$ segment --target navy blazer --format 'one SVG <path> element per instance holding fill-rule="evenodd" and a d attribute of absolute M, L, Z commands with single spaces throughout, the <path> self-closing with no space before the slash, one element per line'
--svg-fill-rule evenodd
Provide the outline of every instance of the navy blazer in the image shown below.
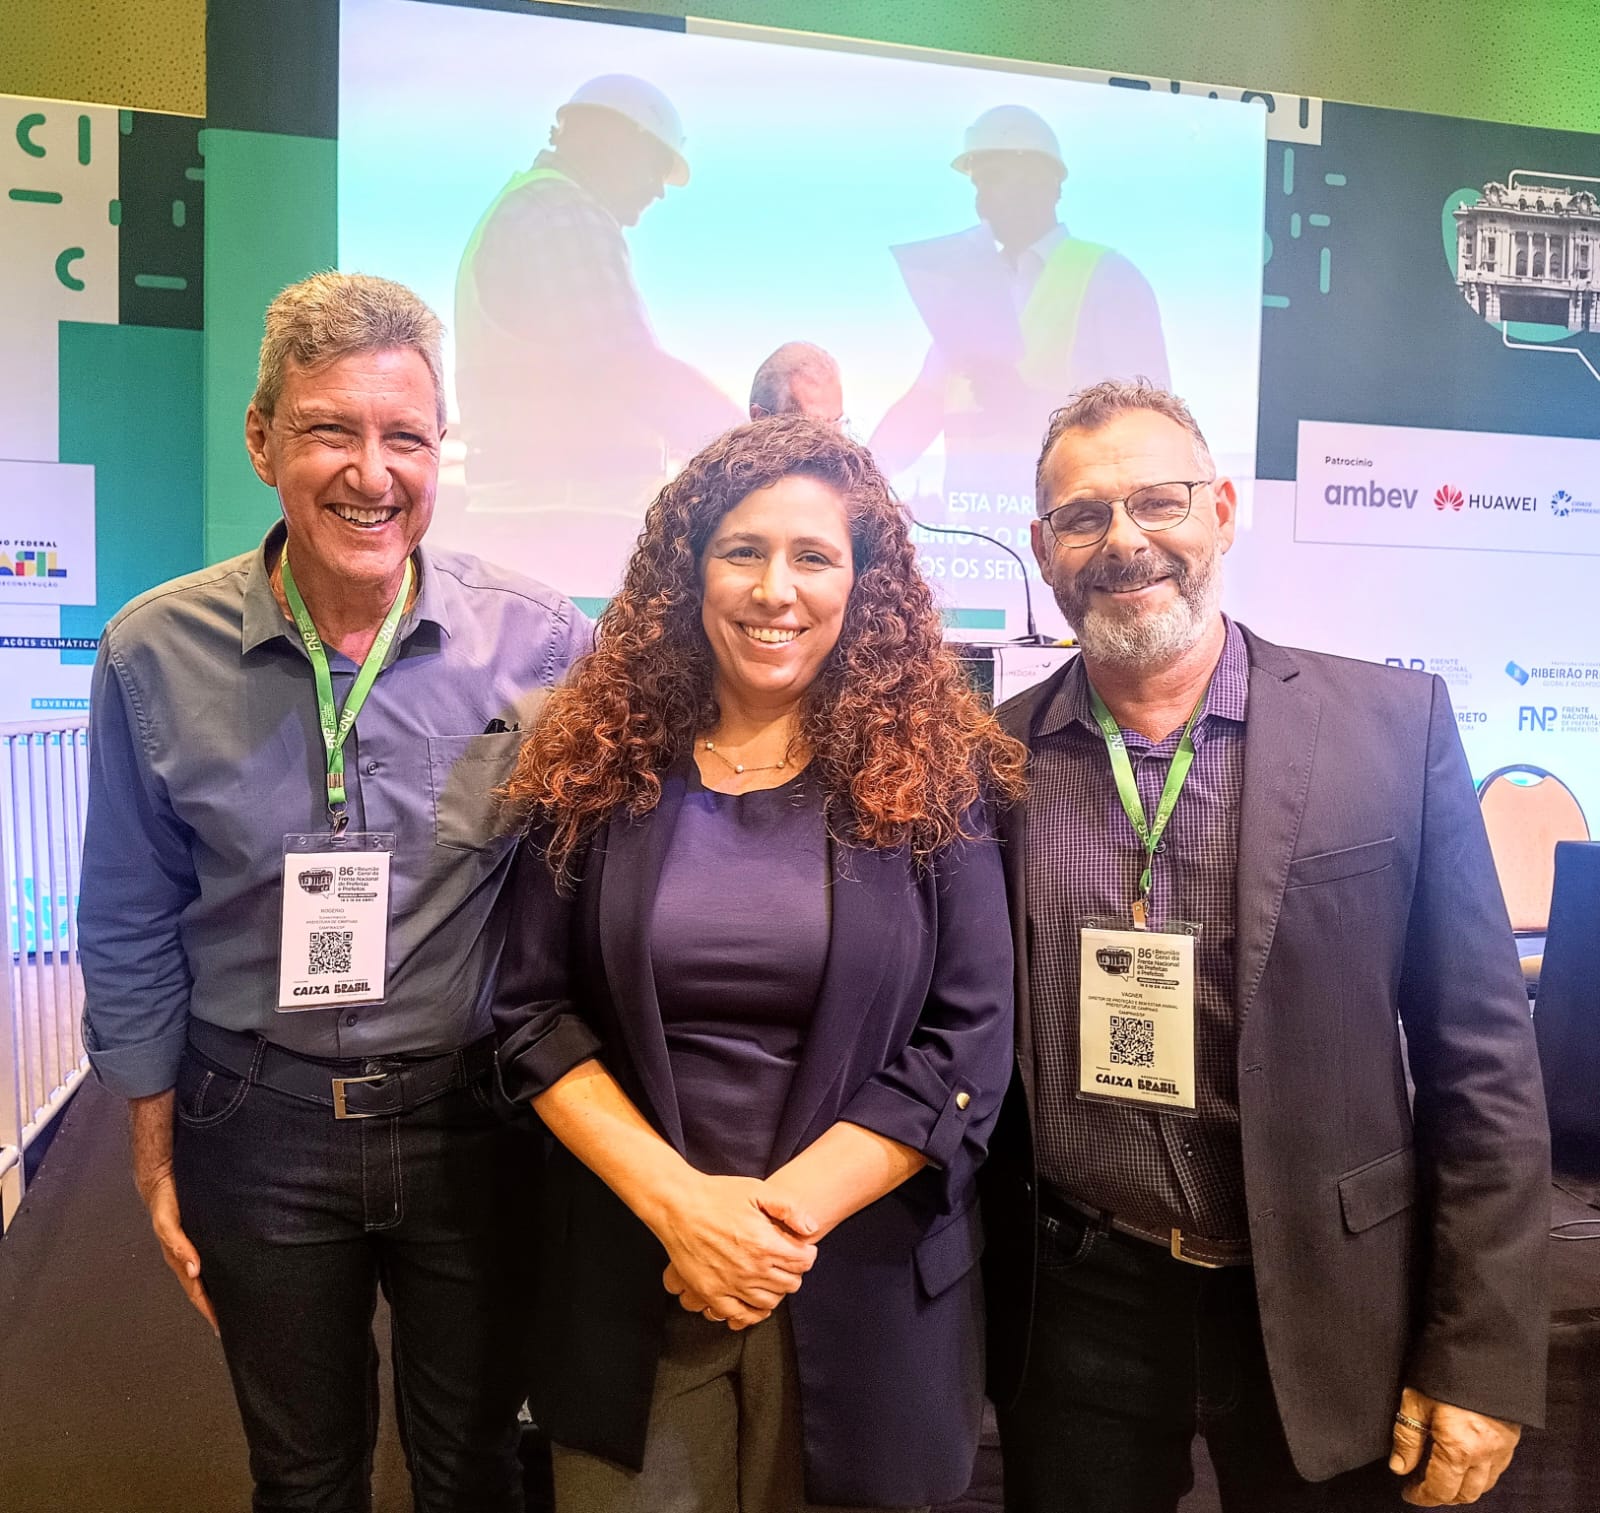
<path fill-rule="evenodd" d="M 807 1497 L 822 1503 L 903 1506 L 949 1501 L 969 1483 L 982 1411 L 983 1325 L 975 1176 L 1009 1079 L 1012 1057 L 1013 959 L 999 851 L 985 824 L 981 838 L 949 847 L 924 869 L 905 852 L 830 844 L 831 936 L 820 994 L 773 1145 L 774 1170 L 844 1119 L 918 1149 L 932 1164 L 828 1234 L 800 1290 L 788 1300 L 801 1386 Z M 687 787 L 685 771 L 665 773 L 660 803 L 642 819 L 615 816 L 586 850 L 572 896 L 557 890 L 535 840 L 524 841 L 504 897 L 510 919 L 494 1014 L 505 1089 L 518 1102 L 539 1095 L 580 1062 L 598 1056 L 663 1137 L 683 1152 L 681 1122 L 653 980 L 649 935 L 658 883 Z M 558 1147 L 547 1176 L 535 1329 L 535 1416 L 556 1442 L 639 1468 L 668 1306 L 678 1306 L 661 1284 L 667 1255 L 652 1234 L 589 1169 Z"/>
<path fill-rule="evenodd" d="M 1274 645 L 1246 632 L 1250 666 L 1236 881 L 1235 1000 L 1242 1152 L 1257 1296 L 1276 1401 L 1297 1470 L 1316 1481 L 1386 1455 L 1401 1384 L 1492 1416 L 1537 1426 L 1543 1417 L 1547 1319 L 1548 1133 L 1526 994 L 1475 794 L 1445 685 L 1436 677 Z M 990 1234 L 991 1378 L 997 1402 L 1014 1396 L 1026 1367 L 1033 1280 L 1035 1178 L 1030 1134 L 1035 1058 L 1027 991 L 1027 804 L 1012 808 L 1002 826 L 1018 951 L 1018 1075 L 983 1179 Z M 1001 709 L 1004 727 L 1028 744 L 1066 669 Z"/>

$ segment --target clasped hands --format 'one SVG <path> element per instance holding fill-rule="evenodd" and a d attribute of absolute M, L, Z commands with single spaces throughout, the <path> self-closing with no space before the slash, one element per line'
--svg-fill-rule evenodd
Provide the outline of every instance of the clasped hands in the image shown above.
<path fill-rule="evenodd" d="M 683 1307 L 738 1331 L 764 1321 L 786 1296 L 795 1292 L 816 1258 L 821 1225 L 802 1206 L 771 1183 L 742 1177 L 696 1175 L 669 1207 L 656 1230 L 670 1257 L 662 1281 Z"/>

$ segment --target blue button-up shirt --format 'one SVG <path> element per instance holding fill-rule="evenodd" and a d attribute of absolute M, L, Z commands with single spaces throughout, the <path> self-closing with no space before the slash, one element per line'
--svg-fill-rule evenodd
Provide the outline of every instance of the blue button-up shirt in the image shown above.
<path fill-rule="evenodd" d="M 501 944 L 491 913 L 509 868 L 513 836 L 494 792 L 512 773 L 521 739 L 547 689 L 590 644 L 590 626 L 569 601 L 546 587 L 463 554 L 418 548 L 418 594 L 344 748 L 351 829 L 394 833 L 386 1002 L 287 1013 L 276 1010 L 284 836 L 326 830 L 326 757 L 309 657 L 274 596 L 267 573 L 284 540 L 281 522 L 254 552 L 157 587 L 121 610 L 103 636 L 92 685 L 89 789 L 78 929 L 86 992 L 85 1041 L 96 1072 L 109 1089 L 130 1098 L 172 1087 L 191 1015 L 317 1057 L 363 1057 L 448 1051 L 490 1032 L 489 998 Z M 342 705 L 358 666 L 329 647 L 336 702 Z"/>

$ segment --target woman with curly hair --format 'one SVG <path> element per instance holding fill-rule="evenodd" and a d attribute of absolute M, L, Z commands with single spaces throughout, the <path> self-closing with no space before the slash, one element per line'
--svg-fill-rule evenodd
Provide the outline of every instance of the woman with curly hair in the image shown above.
<path fill-rule="evenodd" d="M 914 1508 L 958 1496 L 970 1476 L 981 1412 L 982 1320 L 974 1178 L 1012 1068 L 1012 956 L 1002 874 L 986 806 L 1020 795 L 1022 756 L 964 684 L 915 561 L 906 521 L 867 451 L 822 422 L 786 415 L 737 428 L 705 449 L 653 502 L 620 591 L 599 622 L 595 649 L 547 704 L 509 789 L 531 821 L 507 898 L 512 915 L 495 1016 L 506 1091 L 532 1105 L 559 1141 L 549 1172 L 538 1296 L 536 1415 L 555 1443 L 559 1513 L 798 1513 L 815 1505 Z"/>

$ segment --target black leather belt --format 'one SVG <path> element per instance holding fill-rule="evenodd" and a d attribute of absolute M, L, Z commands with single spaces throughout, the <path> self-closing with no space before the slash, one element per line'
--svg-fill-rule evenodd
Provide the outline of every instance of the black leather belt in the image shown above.
<path fill-rule="evenodd" d="M 231 1031 L 202 1020 L 189 1020 L 188 1041 L 199 1055 L 230 1073 L 293 1098 L 330 1107 L 339 1121 L 400 1115 L 457 1088 L 465 1087 L 492 1071 L 495 1057 L 492 1035 L 457 1050 L 425 1058 L 384 1057 L 328 1060 L 301 1056 L 269 1042 L 259 1035 Z"/>
<path fill-rule="evenodd" d="M 1173 1259 L 1193 1265 L 1209 1268 L 1250 1265 L 1252 1260 L 1249 1242 L 1214 1240 L 1173 1227 L 1165 1228 L 1129 1220 L 1077 1200 L 1041 1181 L 1039 1185 L 1039 1210 L 1042 1217 L 1050 1219 L 1068 1215 L 1079 1221 L 1088 1220 L 1120 1234 L 1163 1247 Z"/>

